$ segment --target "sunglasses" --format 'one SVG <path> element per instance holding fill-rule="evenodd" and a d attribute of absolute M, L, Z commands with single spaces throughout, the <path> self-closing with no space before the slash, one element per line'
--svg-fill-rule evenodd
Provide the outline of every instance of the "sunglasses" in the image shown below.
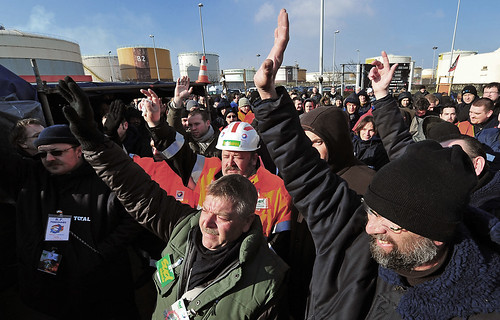
<path fill-rule="evenodd" d="M 48 154 L 52 155 L 54 157 L 58 157 L 62 155 L 65 152 L 71 149 L 75 148 L 75 146 L 73 146 L 63 150 L 55 150 L 39 151 L 37 154 L 42 158 L 46 158 Z"/>

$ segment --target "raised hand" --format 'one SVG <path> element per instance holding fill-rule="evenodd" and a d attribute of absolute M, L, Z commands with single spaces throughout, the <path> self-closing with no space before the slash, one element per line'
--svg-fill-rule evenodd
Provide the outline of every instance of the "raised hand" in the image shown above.
<path fill-rule="evenodd" d="M 63 108 L 63 112 L 66 118 L 69 122 L 70 129 L 75 136 L 80 142 L 84 150 L 93 150 L 104 142 L 104 134 L 97 129 L 97 125 L 94 119 L 94 114 L 88 98 L 84 91 L 77 85 L 71 77 L 67 76 L 64 80 L 60 80 L 57 87 L 60 95 L 66 100 L 68 101 L 69 105 Z"/>
<path fill-rule="evenodd" d="M 177 79 L 174 95 L 174 99 L 175 107 L 179 108 L 183 107 L 183 102 L 188 98 L 192 92 L 193 88 L 191 87 L 190 89 L 190 81 L 189 77 L 185 76 L 181 78 Z"/>
<path fill-rule="evenodd" d="M 159 125 L 161 117 L 161 107 L 162 103 L 160 98 L 156 94 L 153 90 L 150 89 L 146 90 L 142 89 L 140 90 L 146 97 L 146 99 L 142 99 L 138 106 L 139 110 L 142 111 L 142 115 L 149 127 L 154 127 Z"/>
<path fill-rule="evenodd" d="M 106 115 L 106 119 L 103 125 L 104 133 L 109 136 L 113 137 L 117 135 L 117 130 L 123 121 L 124 115 L 125 105 L 122 100 L 115 100 L 111 103 L 109 111 Z"/>
<path fill-rule="evenodd" d="M 385 51 L 381 51 L 382 58 L 382 62 L 376 60 L 372 62 L 373 68 L 371 69 L 368 77 L 372 82 L 372 87 L 374 91 L 374 94 L 377 99 L 380 99 L 388 95 L 388 88 L 398 64 L 395 64 L 390 68 L 389 60 Z"/>
<path fill-rule="evenodd" d="M 274 34 L 274 44 L 266 60 L 264 61 L 254 77 L 254 82 L 262 99 L 274 99 L 278 98 L 275 88 L 275 81 L 276 75 L 283 61 L 284 54 L 289 38 L 289 26 L 288 15 L 285 9 L 281 9 L 278 18 L 278 24 Z"/>

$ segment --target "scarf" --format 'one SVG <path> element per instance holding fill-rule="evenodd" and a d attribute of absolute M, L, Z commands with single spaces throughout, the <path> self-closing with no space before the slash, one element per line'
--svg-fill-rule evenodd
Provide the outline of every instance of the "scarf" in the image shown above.
<path fill-rule="evenodd" d="M 449 319 L 455 317 L 467 318 L 472 315 L 485 313 L 500 312 L 500 254 L 487 246 L 480 246 L 472 239 L 469 231 L 462 226 L 457 241 L 452 250 L 450 260 L 440 277 L 412 287 L 408 287 L 401 299 L 397 308 L 398 313 L 405 319 L 420 319 L 425 320 L 436 319 Z M 380 267 L 379 276 L 392 285 L 399 286 L 406 286 L 403 278 L 394 271 Z"/>

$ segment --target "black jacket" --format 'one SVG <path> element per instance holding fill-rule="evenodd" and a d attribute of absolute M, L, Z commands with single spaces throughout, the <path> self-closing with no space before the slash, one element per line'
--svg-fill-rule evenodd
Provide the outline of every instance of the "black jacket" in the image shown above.
<path fill-rule="evenodd" d="M 471 274 L 482 275 L 478 278 L 469 277 L 469 262 L 462 263 L 462 258 L 469 257 L 468 250 L 462 250 L 461 243 L 471 244 L 475 248 L 492 246 L 487 238 L 489 223 L 494 221 L 498 227 L 500 222 L 488 215 L 489 221 L 482 226 L 487 228 L 478 234 L 489 244 L 476 242 L 466 227 L 457 240 L 451 260 L 446 266 L 445 277 L 440 277 L 409 289 L 393 298 L 397 307 L 396 311 L 387 299 L 401 285 L 392 271 L 383 268 L 378 274 L 376 263 L 371 259 L 369 251 L 369 236 L 363 231 L 367 216 L 362 207 L 356 209 L 361 200 L 354 191 L 348 189 L 346 183 L 331 171 L 326 163 L 320 159 L 300 127 L 298 119 L 294 112 L 293 103 L 283 88 L 278 88 L 279 100 L 265 100 L 257 103 L 255 109 L 256 117 L 259 121 L 259 129 L 283 177 L 286 186 L 299 210 L 305 217 L 315 243 L 317 254 L 314 267 L 307 315 L 308 319 L 362 319 L 367 316 L 369 308 L 373 305 L 374 309 L 370 312 L 369 319 L 443 319 L 441 315 L 461 316 L 465 317 L 477 313 L 491 313 L 500 311 L 499 269 L 500 255 L 489 248 L 484 251 L 476 250 L 469 256 L 478 263 Z M 463 302 L 464 308 L 460 309 L 460 305 L 455 298 L 462 288 L 477 295 Z M 444 282 L 443 290 L 454 292 L 452 296 L 443 294 L 433 298 L 432 293 Z M 443 305 L 435 312 L 426 305 L 428 301 Z M 467 284 L 476 284 L 476 280 L 482 290 L 475 290 L 473 285 L 466 287 Z M 389 306 L 388 312 L 381 311 L 381 303 Z M 483 289 L 490 300 L 484 299 L 481 293 Z M 414 300 L 421 297 L 422 301 Z M 387 272 L 393 277 L 386 276 Z M 468 274 L 465 278 L 461 274 Z M 378 280 L 380 285 L 376 286 Z"/>
<path fill-rule="evenodd" d="M 377 171 L 383 166 L 389 162 L 387 154 L 379 137 L 375 136 L 371 139 L 367 141 L 362 140 L 358 135 L 354 135 L 352 140 L 354 149 L 354 155 L 361 161 L 367 165 L 371 168 Z"/>
<path fill-rule="evenodd" d="M 76 319 L 85 318 L 121 316 L 126 319 L 134 319 L 137 315 L 135 307 L 130 267 L 126 247 L 142 229 L 125 211 L 114 195 L 86 162 L 69 174 L 63 175 L 52 175 L 46 170 L 41 162 L 22 158 L 14 154 L 1 153 L 0 160 L 1 187 L 17 199 L 17 248 L 19 263 L 19 280 L 21 295 L 24 302 L 35 309 L 62 319 L 72 318 Z M 69 241 L 44 241 L 48 214 L 55 214 L 57 210 L 62 210 L 63 214 L 72 216 L 70 230 L 82 240 L 70 235 Z M 43 250 L 50 250 L 54 247 L 63 256 L 56 276 L 36 270 Z"/>
<path fill-rule="evenodd" d="M 316 257 L 311 280 L 307 316 L 311 319 L 362 319 L 367 312 L 374 292 L 377 266 L 370 256 L 368 235 L 363 231 L 367 214 L 356 209 L 360 203 L 360 196 L 348 188 L 347 183 L 332 172 L 328 164 L 320 159 L 318 152 L 314 149 L 301 127 L 292 102 L 282 88 L 279 101 L 263 101 L 254 108 L 262 136 L 283 177 L 287 189 L 294 199 L 296 206 L 304 216 L 310 229 L 316 250 Z"/>

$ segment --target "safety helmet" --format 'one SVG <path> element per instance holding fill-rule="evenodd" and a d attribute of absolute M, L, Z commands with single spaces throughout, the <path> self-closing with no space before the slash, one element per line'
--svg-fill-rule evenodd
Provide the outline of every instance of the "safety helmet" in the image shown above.
<path fill-rule="evenodd" d="M 220 150 L 237 151 L 254 151 L 258 149 L 260 140 L 258 135 L 254 128 L 249 124 L 245 122 L 233 122 L 223 129 L 219 135 L 217 144 L 216 148 Z"/>

